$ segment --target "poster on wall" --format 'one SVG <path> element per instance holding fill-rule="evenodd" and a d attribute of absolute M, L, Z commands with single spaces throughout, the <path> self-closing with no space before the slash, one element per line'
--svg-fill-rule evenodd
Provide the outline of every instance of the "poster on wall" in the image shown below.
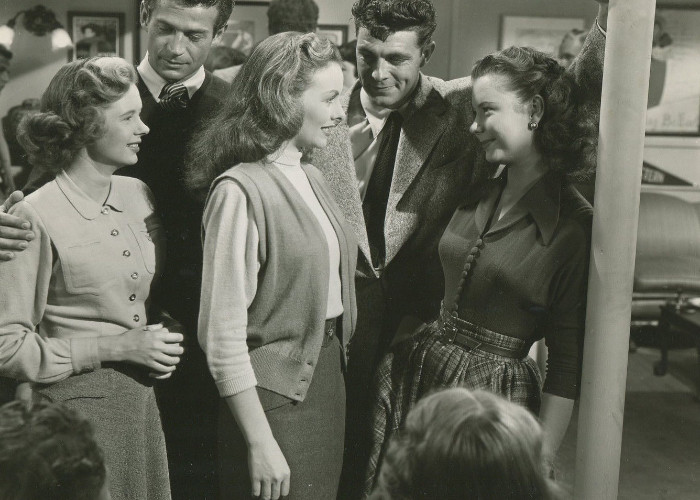
<path fill-rule="evenodd" d="M 559 46 L 567 33 L 573 29 L 584 29 L 585 20 L 581 18 L 533 17 L 503 15 L 502 17 L 499 49 L 514 46 L 529 46 L 556 57 L 558 53 Z"/>
<path fill-rule="evenodd" d="M 226 29 L 219 40 L 214 44 L 232 48 L 241 52 L 244 56 L 248 57 L 256 44 L 268 36 L 268 28 L 267 9 L 269 6 L 269 1 L 237 1 L 231 16 L 228 21 Z"/>
<path fill-rule="evenodd" d="M 646 124 L 646 135 L 700 135 L 700 28 L 700 6 L 659 6 L 656 11 L 653 36 Z"/>
<path fill-rule="evenodd" d="M 80 12 L 68 11 L 68 24 L 71 37 L 74 42 L 74 48 L 68 55 L 69 61 L 97 56 L 117 56 L 124 57 L 123 39 L 124 35 L 124 13 Z"/>

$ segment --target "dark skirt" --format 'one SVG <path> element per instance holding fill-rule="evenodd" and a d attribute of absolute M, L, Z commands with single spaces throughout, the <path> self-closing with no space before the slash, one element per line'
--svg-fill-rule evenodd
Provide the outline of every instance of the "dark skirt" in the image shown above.
<path fill-rule="evenodd" d="M 311 383 L 304 401 L 298 402 L 258 387 L 258 394 L 273 434 L 290 468 L 290 493 L 287 500 L 332 500 L 336 498 L 342 465 L 345 424 L 345 389 L 341 366 L 341 352 L 339 342 L 335 334 L 321 349 Z M 251 499 L 251 489 L 248 466 L 247 445 L 225 401 L 221 399 L 219 416 L 219 471 L 221 500 Z"/>
<path fill-rule="evenodd" d="M 371 453 L 365 476 L 365 494 L 369 494 L 374 485 L 385 449 L 391 437 L 402 427 L 408 413 L 422 397 L 442 388 L 462 387 L 487 390 L 500 395 L 527 408 L 535 414 L 539 413 L 542 381 L 537 364 L 530 358 L 515 359 L 490 353 L 478 348 L 469 348 L 450 342 L 447 338 L 443 321 L 439 320 L 429 325 L 414 337 L 397 345 L 384 357 L 378 369 L 376 383 L 376 398 L 372 413 Z M 525 340 L 506 336 L 478 327 L 462 320 L 457 320 L 462 331 L 469 330 L 470 338 L 510 350 L 528 352 Z"/>
<path fill-rule="evenodd" d="M 59 402 L 75 410 L 91 422 L 95 432 L 95 438 L 104 453 L 107 469 L 108 485 L 113 500 L 166 500 L 171 499 L 166 450 L 159 412 L 150 380 L 143 371 L 135 367 L 125 366 L 121 367 L 104 367 L 96 371 L 73 376 L 51 385 L 35 387 L 34 392 L 51 402 Z"/>

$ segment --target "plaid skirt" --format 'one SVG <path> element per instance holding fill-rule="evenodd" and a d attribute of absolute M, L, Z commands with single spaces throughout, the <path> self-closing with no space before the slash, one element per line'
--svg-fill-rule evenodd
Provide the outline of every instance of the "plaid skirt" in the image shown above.
<path fill-rule="evenodd" d="M 369 494 L 374 486 L 384 452 L 392 436 L 401 428 L 408 413 L 422 397 L 443 388 L 464 387 L 471 389 L 484 389 L 500 395 L 527 408 L 535 414 L 539 414 L 542 381 L 537 364 L 529 357 L 518 359 L 498 355 L 476 348 L 470 348 L 450 342 L 447 331 L 455 328 L 477 341 L 511 350 L 527 352 L 529 343 L 524 340 L 499 334 L 460 319 L 452 318 L 443 312 L 441 318 L 427 326 L 414 337 L 396 345 L 382 360 L 377 371 L 375 401 L 372 411 L 371 452 L 365 475 L 365 495 Z"/>

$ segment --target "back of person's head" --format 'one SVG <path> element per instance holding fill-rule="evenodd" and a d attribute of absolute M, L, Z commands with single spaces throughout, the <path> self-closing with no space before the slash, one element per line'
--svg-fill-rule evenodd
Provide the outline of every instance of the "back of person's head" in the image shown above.
<path fill-rule="evenodd" d="M 269 5 L 267 12 L 268 20 L 268 29 L 269 35 L 272 35 L 287 31 L 295 31 L 304 33 L 316 31 L 318 24 L 319 12 L 319 8 L 314 0 L 272 0 Z"/>
<path fill-rule="evenodd" d="M 587 34 L 585 30 L 574 28 L 565 34 L 558 49 L 558 57 L 559 61 L 564 67 L 568 67 L 570 65 L 581 50 L 584 44 Z"/>
<path fill-rule="evenodd" d="M 577 28 L 573 28 L 564 35 L 562 41 L 569 39 L 575 40 L 581 43 L 584 41 L 587 35 L 587 31 L 582 29 Z"/>
<path fill-rule="evenodd" d="M 102 453 L 95 441 L 91 425 L 74 411 L 59 404 L 40 403 L 30 404 L 23 401 L 16 401 L 0 407 L 0 497 L 4 500 L 94 500 L 110 498 L 106 488 L 106 471 Z"/>
<path fill-rule="evenodd" d="M 198 131 L 190 144 L 186 170 L 186 183 L 195 193 L 204 194 L 215 177 L 233 165 L 244 162 L 258 162 L 279 149 L 283 143 L 295 137 L 301 128 L 305 114 L 301 96 L 309 86 L 315 73 L 331 64 L 341 64 L 340 56 L 336 47 L 330 42 L 313 33 L 284 32 L 267 38 L 257 45 L 232 82 L 227 98 L 215 116 Z"/>
<path fill-rule="evenodd" d="M 357 0 L 351 9 L 356 29 L 365 28 L 372 37 L 384 41 L 389 35 L 401 31 L 414 31 L 417 36 L 419 46 L 423 46 L 430 41 L 437 25 L 434 6 L 430 0 Z"/>
<path fill-rule="evenodd" d="M 526 409 L 489 392 L 456 388 L 442 391 L 425 397 L 408 414 L 404 430 L 389 445 L 378 479 L 377 488 L 370 498 L 374 500 L 410 500 L 429 499 L 452 500 L 547 500 L 555 498 L 554 485 L 546 478 L 542 452 L 542 431 L 537 421 Z"/>
<path fill-rule="evenodd" d="M 212 47 L 205 63 L 204 64 L 204 68 L 209 71 L 213 71 L 243 64 L 247 58 L 245 54 L 239 50 L 226 46 L 218 45 Z"/>
<path fill-rule="evenodd" d="M 598 133 L 598 113 L 583 96 L 571 73 L 567 72 L 553 57 L 530 47 L 510 47 L 489 55 L 476 62 L 471 73 L 472 82 L 484 75 L 499 75 L 505 78 L 509 90 L 515 93 L 523 104 L 538 95 L 542 97 L 544 104 L 544 113 L 534 133 L 535 146 L 550 169 L 574 178 L 584 178 L 595 171 Z"/>
<path fill-rule="evenodd" d="M 26 117 L 19 125 L 18 140 L 27 153 L 30 163 L 55 172 L 69 165 L 75 158 L 82 148 L 102 137 L 104 133 L 104 118 L 102 109 L 124 96 L 132 85 L 136 83 L 136 74 L 132 65 L 119 57 L 96 57 L 72 62 L 61 67 L 53 78 L 42 96 L 40 112 Z"/>
<path fill-rule="evenodd" d="M 234 0 L 169 0 L 172 2 L 186 8 L 197 7 L 206 7 L 204 8 L 217 7 L 218 13 L 214 27 L 214 34 L 223 28 L 224 28 L 232 12 L 234 4 Z M 156 8 L 161 0 L 140 0 L 145 7 L 149 17 L 154 8 Z"/>

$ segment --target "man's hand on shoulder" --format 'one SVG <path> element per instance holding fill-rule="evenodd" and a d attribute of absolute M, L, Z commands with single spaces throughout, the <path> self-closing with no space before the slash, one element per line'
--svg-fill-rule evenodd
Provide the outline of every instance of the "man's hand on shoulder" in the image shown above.
<path fill-rule="evenodd" d="M 0 207 L 0 261 L 6 261 L 11 260 L 14 256 L 14 252 L 21 252 L 28 246 L 28 242 L 34 239 L 34 234 L 31 230 L 31 225 L 28 221 L 8 213 L 11 207 L 23 199 L 23 195 L 21 191 L 14 191 Z"/>

